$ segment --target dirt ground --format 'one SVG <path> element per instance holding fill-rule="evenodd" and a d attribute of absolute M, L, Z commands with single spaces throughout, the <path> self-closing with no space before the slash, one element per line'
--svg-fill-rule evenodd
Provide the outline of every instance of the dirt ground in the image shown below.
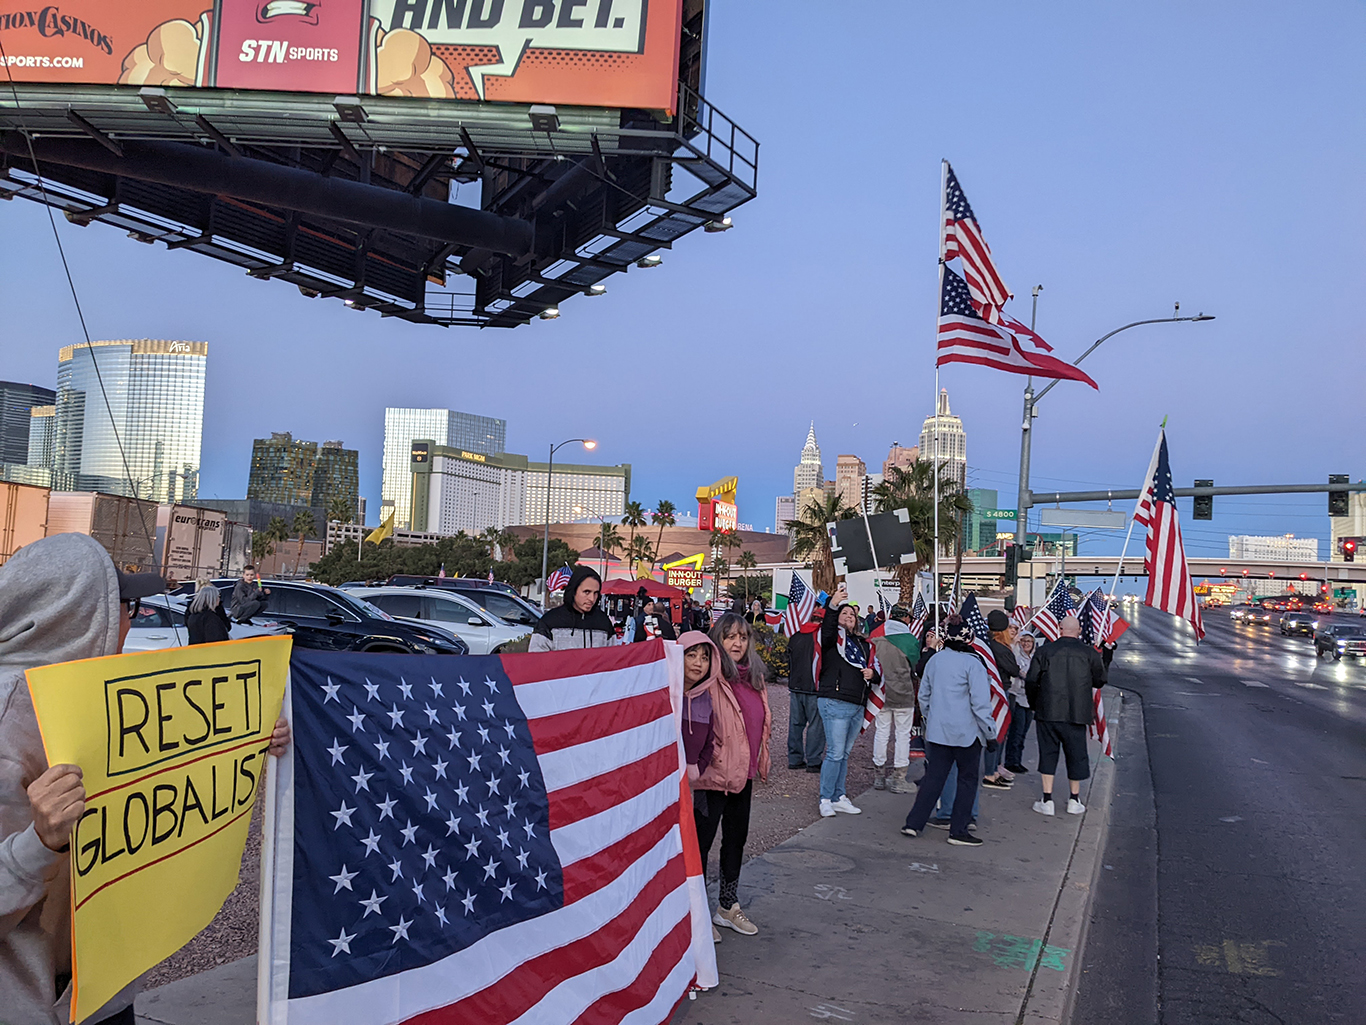
<path fill-rule="evenodd" d="M 259 799 L 254 812 L 238 885 L 214 920 L 190 943 L 155 968 L 146 981 L 147 989 L 183 978 L 254 953 L 258 942 L 260 830 L 262 803 Z M 771 773 L 768 781 L 756 784 L 746 858 L 758 855 L 792 836 L 818 818 L 819 774 L 787 768 L 786 742 L 789 718 L 789 694 L 785 685 L 773 684 L 767 689 L 772 712 Z M 852 796 L 863 792 L 872 785 L 871 729 L 859 739 L 850 758 L 847 791 Z M 708 876 L 715 875 L 719 842 L 714 846 Z"/>

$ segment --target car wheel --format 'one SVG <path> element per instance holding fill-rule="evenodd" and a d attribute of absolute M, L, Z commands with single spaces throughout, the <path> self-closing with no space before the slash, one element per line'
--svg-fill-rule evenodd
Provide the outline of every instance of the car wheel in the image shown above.
<path fill-rule="evenodd" d="M 1335 661 L 1340 661 L 1342 657 L 1341 652 L 1335 652 L 1333 657 Z"/>

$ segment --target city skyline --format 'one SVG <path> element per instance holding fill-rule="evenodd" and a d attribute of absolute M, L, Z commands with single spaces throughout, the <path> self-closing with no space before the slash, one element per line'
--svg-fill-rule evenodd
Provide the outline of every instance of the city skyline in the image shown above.
<path fill-rule="evenodd" d="M 1357 326 L 1351 304 L 1360 262 L 1352 232 L 1311 238 L 1302 210 L 1304 180 L 1348 223 L 1360 223 L 1366 204 L 1353 175 L 1366 147 L 1355 113 L 1319 100 L 1359 90 L 1365 76 L 1352 41 L 1363 12 L 1346 4 L 1299 13 L 1251 4 L 1237 20 L 1187 5 L 1037 12 L 997 3 L 982 8 L 996 30 L 976 43 L 985 61 L 1008 67 L 1025 47 L 1056 56 L 1015 74 L 1006 92 L 992 75 L 963 82 L 954 104 L 913 89 L 912 68 L 949 69 L 940 41 L 961 28 L 953 10 L 906 5 L 885 11 L 877 33 L 829 32 L 764 0 L 711 10 L 707 89 L 762 145 L 758 199 L 735 212 L 732 231 L 688 237 L 654 270 L 620 276 L 604 299 L 565 305 L 560 318 L 508 332 L 430 329 L 314 301 L 197 257 L 133 243 L 109 226 L 58 223 L 93 336 L 203 337 L 216 348 L 206 399 L 202 494 L 241 497 L 252 440 L 287 407 L 297 432 L 355 443 L 372 523 L 379 508 L 385 406 L 496 410 L 509 419 L 509 449 L 538 454 L 565 437 L 596 437 L 598 460 L 633 464 L 633 498 L 689 506 L 696 485 L 732 473 L 742 478 L 741 518 L 763 524 L 790 483 L 794 445 L 814 415 L 823 448 L 872 460 L 895 438 L 910 446 L 932 401 L 940 157 L 952 159 L 1015 298 L 1007 308 L 1029 323 L 1029 289 L 1042 283 L 1037 329 L 1067 361 L 1115 326 L 1173 311 L 1216 313 L 1216 322 L 1138 328 L 1108 342 L 1085 362 L 1101 391 L 1063 383 L 1041 402 L 1033 446 L 1034 488 L 1137 488 L 1165 415 L 1177 483 L 1325 482 L 1329 473 L 1366 474 L 1349 430 L 1321 432 L 1316 416 L 1290 415 L 1246 445 L 1260 414 L 1309 408 L 1350 429 L 1359 422 L 1355 377 L 1318 368 L 1354 364 Z M 43 209 L 23 201 L 5 205 L 6 230 L 25 243 L 0 253 L 8 325 L 3 377 L 52 387 L 51 347 L 82 338 Z M 884 116 L 868 107 L 851 115 L 840 89 L 813 89 L 792 54 L 816 53 L 866 69 L 868 92 L 907 96 L 907 131 L 893 134 L 887 167 L 854 193 L 832 187 L 795 155 L 809 150 L 811 123 L 841 152 L 860 153 Z M 945 367 L 941 379 L 973 439 L 967 484 L 1000 490 L 1003 504 L 1015 505 L 1023 379 L 973 367 Z M 1313 495 L 1216 500 L 1214 522 L 1182 525 L 1192 553 L 1225 552 L 1229 534 L 1329 536 L 1325 501 Z M 707 412 L 681 415 L 660 396 L 705 346 L 725 351 L 724 380 L 757 393 Z M 999 110 L 1000 129 L 989 138 L 962 131 L 962 109 Z M 812 262 L 812 224 L 828 249 L 868 254 L 864 260 Z M 897 297 L 894 302 L 835 303 L 836 294 Z M 1082 544 L 1117 550 L 1123 537 L 1097 533 Z M 1306 339 L 1315 339 L 1314 361 L 1284 358 Z M 706 444 L 669 442 L 685 426 Z M 722 443 L 726 415 L 744 440 Z M 803 96 L 804 118 L 790 117 L 791 96 Z M 827 366 L 855 371 L 836 386 Z M 1312 243 L 1322 255 L 1312 262 L 1295 257 Z"/>

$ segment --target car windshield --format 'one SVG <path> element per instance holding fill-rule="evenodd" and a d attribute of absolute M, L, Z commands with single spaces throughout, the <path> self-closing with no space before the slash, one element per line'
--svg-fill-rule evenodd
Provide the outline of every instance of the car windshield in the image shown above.
<path fill-rule="evenodd" d="M 369 618 L 376 618 L 393 622 L 393 617 L 376 606 L 364 600 L 346 592 L 328 587 L 327 592 L 334 600 Z"/>
<path fill-rule="evenodd" d="M 1361 627 L 1349 625 L 1344 625 L 1331 628 L 1332 635 L 1340 638 L 1349 637 L 1357 637 L 1366 636 L 1366 631 Z"/>

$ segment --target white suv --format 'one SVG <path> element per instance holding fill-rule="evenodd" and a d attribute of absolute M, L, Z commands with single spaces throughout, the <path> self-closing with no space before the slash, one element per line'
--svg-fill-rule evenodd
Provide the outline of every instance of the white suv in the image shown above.
<path fill-rule="evenodd" d="M 420 623 L 433 623 L 455 634 L 468 645 L 472 655 L 496 654 L 508 643 L 527 636 L 531 631 L 524 625 L 514 626 L 488 612 L 475 603 L 446 589 L 417 589 L 399 586 L 378 587 L 347 587 L 347 592 L 376 606 L 395 618 Z"/>

